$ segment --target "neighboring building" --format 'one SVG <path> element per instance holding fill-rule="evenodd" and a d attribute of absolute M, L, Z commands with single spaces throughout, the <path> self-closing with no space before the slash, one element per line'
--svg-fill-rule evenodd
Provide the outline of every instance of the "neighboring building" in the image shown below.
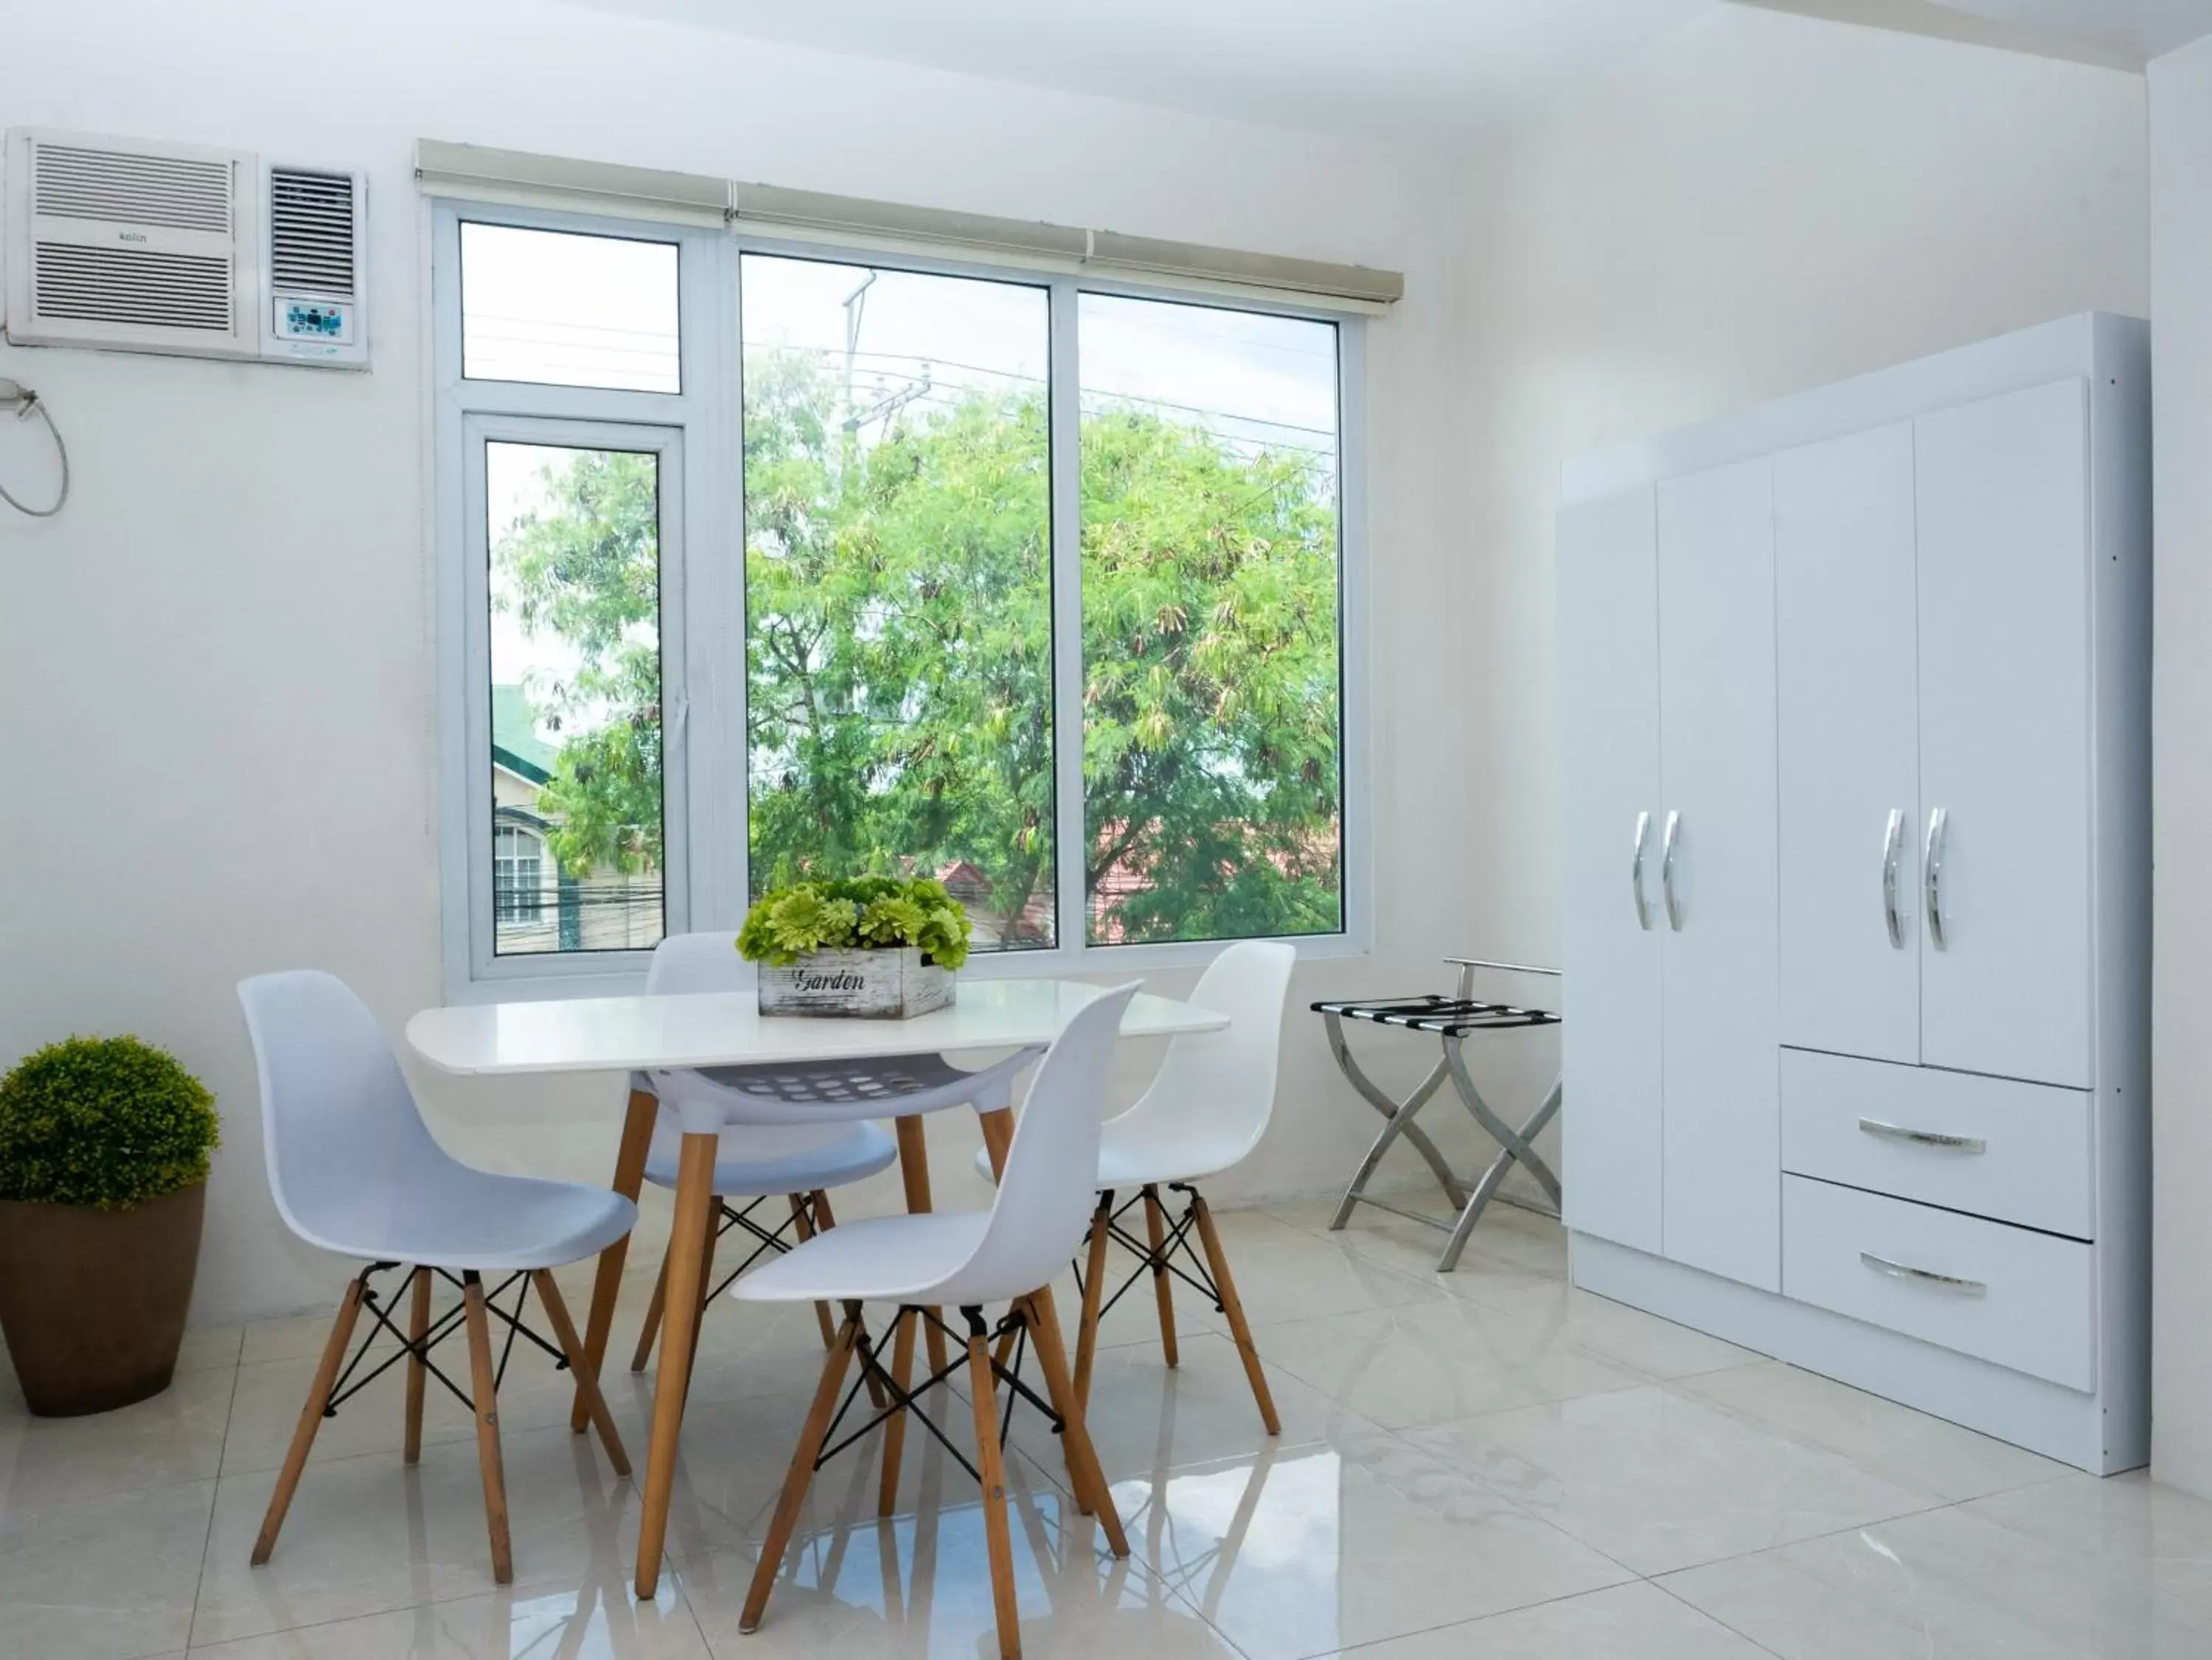
<path fill-rule="evenodd" d="M 558 748 L 538 736 L 538 718 L 521 686 L 495 684 L 492 695 L 494 916 L 495 948 L 501 955 L 562 950 L 648 948 L 663 936 L 662 884 L 659 871 L 632 875 L 603 866 L 578 879 L 559 870 L 546 839 L 559 825 L 542 807 L 542 792 L 557 763 Z"/>

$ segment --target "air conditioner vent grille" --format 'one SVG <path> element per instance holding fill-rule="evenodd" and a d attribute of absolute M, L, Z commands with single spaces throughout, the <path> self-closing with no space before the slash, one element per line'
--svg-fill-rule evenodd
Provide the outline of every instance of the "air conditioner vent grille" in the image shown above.
<path fill-rule="evenodd" d="M 234 328 L 231 260 L 222 256 L 171 253 L 136 248 L 90 246 L 42 241 L 37 244 L 33 297 L 36 313 L 43 318 L 228 333 Z"/>
<path fill-rule="evenodd" d="M 277 168 L 270 170 L 270 284 L 273 290 L 348 298 L 356 295 L 356 209 L 354 182 L 350 176 Z"/>
<path fill-rule="evenodd" d="M 40 144 L 35 148 L 34 210 L 40 215 L 228 235 L 233 228 L 233 169 L 222 161 L 121 152 L 81 146 Z"/>

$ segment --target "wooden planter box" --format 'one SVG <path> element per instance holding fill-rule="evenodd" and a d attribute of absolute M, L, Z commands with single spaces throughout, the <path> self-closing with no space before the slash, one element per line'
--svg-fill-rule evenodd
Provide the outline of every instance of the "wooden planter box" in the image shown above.
<path fill-rule="evenodd" d="M 927 960 L 918 948 L 847 949 L 808 953 L 787 967 L 762 963 L 757 969 L 758 1009 L 763 1015 L 814 1016 L 906 1019 L 951 1005 L 955 1001 L 955 973 Z"/>

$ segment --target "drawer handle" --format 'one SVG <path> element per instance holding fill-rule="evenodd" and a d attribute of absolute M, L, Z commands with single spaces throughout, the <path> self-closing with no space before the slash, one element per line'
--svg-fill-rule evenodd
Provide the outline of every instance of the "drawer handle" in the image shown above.
<path fill-rule="evenodd" d="M 1881 1138 L 1972 1154 L 1986 1153 L 1985 1139 L 1917 1130 L 1863 1117 L 1857 1120 L 1857 1127 L 1863 1133 Z"/>
<path fill-rule="evenodd" d="M 1890 1277 L 1924 1283 L 1964 1296 L 1978 1297 L 1985 1295 L 1988 1288 L 1984 1282 L 1943 1274 L 1899 1263 L 1863 1250 L 1859 1254 L 1862 1264 Z"/>

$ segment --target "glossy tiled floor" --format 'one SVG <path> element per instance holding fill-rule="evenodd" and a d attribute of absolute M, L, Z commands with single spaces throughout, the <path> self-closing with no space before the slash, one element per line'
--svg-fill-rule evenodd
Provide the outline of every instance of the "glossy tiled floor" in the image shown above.
<path fill-rule="evenodd" d="M 2104 1482 L 1567 1287 L 1558 1230 L 1521 1212 L 1493 1212 L 1455 1275 L 1430 1274 L 1431 1236 L 1387 1218 L 1331 1236 L 1322 1205 L 1222 1218 L 1284 1422 L 1279 1440 L 1263 1436 L 1218 1315 L 1196 1298 L 1180 1299 L 1181 1369 L 1162 1366 L 1151 1296 L 1139 1291 L 1109 1317 L 1091 1425 L 1134 1548 L 1120 1562 L 1064 1499 L 1056 1442 L 1033 1415 L 1016 1419 L 1014 1536 L 1026 1653 L 1051 1657 L 1564 1660 L 2198 1659 L 2212 1652 L 2212 1508 L 2133 1477 Z M 491 1587 L 469 1417 L 434 1389 L 422 1464 L 403 1468 L 396 1369 L 327 1424 L 273 1562 L 252 1570 L 246 1555 L 322 1336 L 319 1319 L 193 1335 L 176 1387 L 159 1401 L 92 1421 L 34 1421 L 0 1398 L 0 1655 L 47 1660 L 205 1654 L 236 1660 L 663 1660 L 984 1657 L 995 1653 L 980 1513 L 965 1473 L 917 1435 L 895 1521 L 876 1524 L 873 1440 L 823 1472 L 761 1632 L 741 1638 L 738 1611 L 821 1354 L 812 1317 L 720 1306 L 710 1318 L 696 1380 L 663 1584 L 647 1606 L 629 1594 L 638 1498 L 564 1422 L 568 1395 L 555 1374 L 519 1362 L 501 1397 L 517 1582 Z M 611 1394 L 629 1446 L 641 1459 L 648 1381 L 616 1367 Z M 617 1333 L 624 1357 L 650 1281 L 634 1275 Z"/>

